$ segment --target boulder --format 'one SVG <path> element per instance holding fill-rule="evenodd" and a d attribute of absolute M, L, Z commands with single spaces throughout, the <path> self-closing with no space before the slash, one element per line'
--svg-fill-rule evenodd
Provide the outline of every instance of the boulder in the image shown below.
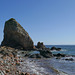
<path fill-rule="evenodd" d="M 26 53 L 24 57 L 29 57 L 30 55 L 28 52 L 27 55 Z"/>
<path fill-rule="evenodd" d="M 74 61 L 74 59 L 72 58 L 67 59 L 69 58 L 65 59 L 65 60 L 70 61 Z"/>
<path fill-rule="evenodd" d="M 33 49 L 34 45 L 33 46 L 33 42 L 29 35 L 23 28 L 15 19 L 12 18 L 10 19 L 9 20 L 5 22 L 4 33 L 4 38 L 1 44 L 1 46 L 8 46 L 16 48 L 20 47 L 18 48 L 29 49 Z"/>
<path fill-rule="evenodd" d="M 58 51 L 59 51 L 62 49 L 60 48 L 55 49 Z"/>
<path fill-rule="evenodd" d="M 42 43 L 44 42 L 38 42 L 36 47 L 38 48 L 45 49 L 46 48 L 44 44 Z"/>
<path fill-rule="evenodd" d="M 39 54 L 32 54 L 34 55 L 30 55 L 29 58 L 41 58 L 41 55 Z"/>
<path fill-rule="evenodd" d="M 39 50 L 41 56 L 43 56 L 45 58 L 50 58 L 54 55 L 51 54 L 53 53 L 48 50 Z"/>
<path fill-rule="evenodd" d="M 60 48 L 52 47 L 51 50 L 55 50 L 60 51 L 62 49 Z"/>
<path fill-rule="evenodd" d="M 56 50 L 56 47 L 52 47 L 51 50 Z"/>
<path fill-rule="evenodd" d="M 53 57 L 52 51 L 51 53 L 50 50 L 36 50 L 40 53 L 36 53 L 28 54 L 30 53 L 25 54 L 25 57 L 34 58 L 49 58 Z"/>
<path fill-rule="evenodd" d="M 59 53 L 57 54 L 53 54 L 54 56 L 59 57 L 65 57 L 67 55 Z"/>

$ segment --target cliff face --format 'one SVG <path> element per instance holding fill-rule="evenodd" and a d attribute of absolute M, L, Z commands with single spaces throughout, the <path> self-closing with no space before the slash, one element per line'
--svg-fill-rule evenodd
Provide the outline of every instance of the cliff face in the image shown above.
<path fill-rule="evenodd" d="M 15 19 L 11 18 L 11 19 L 5 22 L 4 33 L 4 38 L 1 44 L 2 46 L 6 46 L 17 47 L 19 46 L 25 49 L 33 49 L 34 45 L 33 46 L 33 42 L 29 35 L 23 28 Z"/>

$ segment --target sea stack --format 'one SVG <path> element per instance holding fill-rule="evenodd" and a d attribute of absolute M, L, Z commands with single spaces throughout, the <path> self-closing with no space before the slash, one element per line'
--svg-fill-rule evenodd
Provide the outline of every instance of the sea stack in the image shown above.
<path fill-rule="evenodd" d="M 32 40 L 29 35 L 23 28 L 15 19 L 12 18 L 10 19 L 9 20 L 5 22 L 4 33 L 4 38 L 1 44 L 1 46 L 5 46 L 16 47 L 14 48 L 20 47 L 24 49 L 33 49 L 34 47 L 33 41 Z"/>
<path fill-rule="evenodd" d="M 44 42 L 38 42 L 37 44 L 37 48 L 40 48 L 45 49 L 46 48 L 44 44 L 42 43 Z"/>

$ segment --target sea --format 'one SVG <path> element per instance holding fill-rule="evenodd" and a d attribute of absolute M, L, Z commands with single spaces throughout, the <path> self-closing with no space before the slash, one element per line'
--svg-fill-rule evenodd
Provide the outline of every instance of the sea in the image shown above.
<path fill-rule="evenodd" d="M 18 52 L 18 56 L 22 57 L 20 56 L 22 55 L 23 56 L 22 59 L 23 60 L 25 61 L 20 63 L 22 64 L 20 65 L 23 65 L 19 67 L 20 70 L 24 72 L 26 70 L 26 72 L 31 73 L 38 75 L 75 75 L 75 45 L 44 45 L 48 48 L 50 48 L 54 46 L 57 48 L 61 48 L 61 50 L 59 51 L 55 51 L 57 50 L 50 51 L 54 54 L 56 54 L 60 53 L 68 55 L 66 57 L 62 57 L 58 59 L 56 59 L 57 57 L 48 58 L 46 59 L 42 58 L 42 59 L 28 58 L 26 60 L 25 56 L 24 58 L 25 54 L 23 54 L 23 50 L 22 52 Z M 39 52 L 37 51 L 33 51 L 29 52 L 29 54 L 39 54 Z M 53 69 L 58 71 L 60 74 L 56 74 L 51 68 L 53 68 Z M 73 61 L 67 60 L 64 59 L 73 59 Z M 26 67 L 27 69 L 25 69 Z"/>
<path fill-rule="evenodd" d="M 53 46 L 57 48 L 61 48 L 61 50 L 59 51 L 53 50 L 52 53 L 55 54 L 61 53 L 64 54 L 69 55 L 66 57 L 61 57 L 60 59 L 52 58 L 50 61 L 50 65 L 53 65 L 51 66 L 58 70 L 63 72 L 69 75 L 75 75 L 75 45 L 46 45 L 47 49 L 48 48 L 54 47 Z M 72 58 L 73 60 L 74 61 L 66 60 L 64 59 L 68 59 Z"/>

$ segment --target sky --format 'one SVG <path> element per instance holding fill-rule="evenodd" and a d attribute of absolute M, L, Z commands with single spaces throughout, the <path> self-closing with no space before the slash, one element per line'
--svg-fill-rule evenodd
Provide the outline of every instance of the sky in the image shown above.
<path fill-rule="evenodd" d="M 0 43 L 2 42 L 4 33 L 3 32 L 4 27 L 5 23 L 5 21 L 9 20 L 11 18 L 17 19 L 15 20 L 19 23 L 20 23 L 23 28 L 27 31 L 34 42 L 34 44 L 37 44 L 37 42 L 44 42 L 45 45 L 75 45 L 75 0 L 0 0 Z"/>

